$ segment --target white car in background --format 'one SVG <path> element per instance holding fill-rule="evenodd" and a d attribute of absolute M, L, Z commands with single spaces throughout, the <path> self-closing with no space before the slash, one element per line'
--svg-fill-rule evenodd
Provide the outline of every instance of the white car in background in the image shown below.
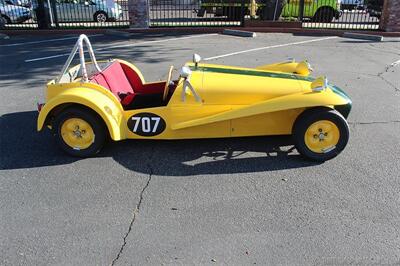
<path fill-rule="evenodd" d="M 71 22 L 92 21 L 99 22 L 114 21 L 120 19 L 122 16 L 122 9 L 120 5 L 114 2 L 112 5 L 108 4 L 105 0 L 57 0 L 56 2 L 57 20 L 60 22 Z"/>
<path fill-rule="evenodd" d="M 9 4 L 4 0 L 0 0 L 0 11 L 1 17 L 5 20 L 6 24 L 17 23 L 21 23 L 32 18 L 32 13 L 30 9 L 21 6 Z"/>

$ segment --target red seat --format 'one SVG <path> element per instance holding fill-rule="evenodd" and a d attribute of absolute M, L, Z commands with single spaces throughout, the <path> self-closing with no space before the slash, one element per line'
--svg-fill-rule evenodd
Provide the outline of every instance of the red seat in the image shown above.
<path fill-rule="evenodd" d="M 110 65 L 100 72 L 96 74 L 90 78 L 90 82 L 95 83 L 109 90 L 116 96 L 123 106 L 129 106 L 137 95 L 162 94 L 164 90 L 165 85 L 165 81 L 158 82 L 146 84 L 143 84 L 142 78 L 140 76 L 136 71 L 127 65 L 121 63 L 117 61 L 113 61 Z"/>
<path fill-rule="evenodd" d="M 134 90 L 126 76 L 119 62 L 115 61 L 101 72 L 91 77 L 90 81 L 98 84 L 108 89 L 120 100 L 121 100 L 120 94 L 135 94 Z"/>

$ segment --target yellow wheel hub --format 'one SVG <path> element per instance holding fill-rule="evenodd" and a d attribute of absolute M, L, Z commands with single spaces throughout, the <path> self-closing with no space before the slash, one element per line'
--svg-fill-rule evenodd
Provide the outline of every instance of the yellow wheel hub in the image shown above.
<path fill-rule="evenodd" d="M 64 142 L 69 146 L 74 149 L 79 150 L 88 148 L 95 140 L 95 135 L 93 130 L 89 123 L 82 119 L 78 118 L 70 118 L 65 121 L 62 125 L 61 130 L 61 136 Z"/>
<path fill-rule="evenodd" d="M 326 153 L 334 149 L 338 143 L 340 138 L 340 133 L 339 129 L 336 124 L 330 121 L 326 120 L 322 120 L 316 122 L 309 126 L 305 133 L 304 139 L 306 145 L 312 152 L 319 153 Z"/>

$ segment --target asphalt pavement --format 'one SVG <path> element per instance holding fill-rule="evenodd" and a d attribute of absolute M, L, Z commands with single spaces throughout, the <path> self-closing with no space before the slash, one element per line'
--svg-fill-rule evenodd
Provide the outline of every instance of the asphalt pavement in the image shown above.
<path fill-rule="evenodd" d="M 100 60 L 117 57 L 130 61 L 139 67 L 147 82 L 165 79 L 169 65 L 182 66 L 195 52 L 214 63 L 253 67 L 294 57 L 299 60 L 308 59 L 315 69 L 314 76 L 326 75 L 330 81 L 347 91 L 353 101 L 353 109 L 349 117 L 350 141 L 343 153 L 333 160 L 318 164 L 304 160 L 293 148 L 290 137 L 273 137 L 172 141 L 133 141 L 109 142 L 97 157 L 85 159 L 71 158 L 59 150 L 48 131 L 36 132 L 36 103 L 44 101 L 44 84 L 59 73 L 75 41 L 73 36 L 15 36 L 0 43 L 0 265 L 294 265 L 391 265 L 400 263 L 400 38 L 387 38 L 382 42 L 285 34 L 257 34 L 257 38 L 244 38 L 214 34 L 202 35 L 133 34 L 128 37 L 97 35 L 90 38 Z"/>

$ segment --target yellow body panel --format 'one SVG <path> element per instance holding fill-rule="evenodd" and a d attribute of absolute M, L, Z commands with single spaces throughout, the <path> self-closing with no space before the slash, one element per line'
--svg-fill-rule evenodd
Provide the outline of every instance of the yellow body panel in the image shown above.
<path fill-rule="evenodd" d="M 116 97 L 108 90 L 96 84 L 76 82 L 55 84 L 51 81 L 48 85 L 47 102 L 39 114 L 38 123 L 38 130 L 42 129 L 48 115 L 57 105 L 68 103 L 78 103 L 94 110 L 104 121 L 113 140 L 130 139 L 176 139 L 230 137 L 268 135 L 291 134 L 293 124 L 299 114 L 307 108 L 321 106 L 331 107 L 348 104 L 349 100 L 342 97 L 329 88 L 320 92 L 313 92 L 311 88 L 312 81 L 301 77 L 306 77 L 305 62 L 298 63 L 293 62 L 262 66 L 258 69 L 202 64 L 195 66 L 191 63 L 186 64 L 193 70 L 189 81 L 201 98 L 199 103 L 189 90 L 184 94 L 185 101 L 182 101 L 183 79 L 181 78 L 167 106 L 130 110 L 124 110 Z M 144 136 L 136 134 L 128 128 L 128 123 L 134 116 L 143 113 L 150 113 L 161 117 L 166 123 L 165 129 L 156 136 Z M 143 82 L 145 81 L 139 70 L 133 64 L 119 60 L 125 64 L 136 70 Z M 303 68 L 303 75 L 293 75 Z M 77 66 L 70 70 L 76 71 Z"/>
<path fill-rule="evenodd" d="M 56 107 L 63 104 L 79 104 L 88 107 L 97 113 L 104 121 L 110 133 L 111 138 L 114 140 L 126 139 L 126 129 L 122 106 L 120 104 L 116 98 L 112 93 L 98 85 L 89 83 L 82 83 L 78 82 L 54 84 L 52 81 L 48 85 L 48 100 L 39 114 L 37 125 L 37 129 L 41 130 L 49 113 Z"/>
<path fill-rule="evenodd" d="M 285 96 L 275 98 L 250 105 L 240 106 L 232 106 L 232 110 L 206 117 L 183 122 L 171 125 L 173 129 L 178 129 L 218 122 L 230 119 L 234 119 L 262 114 L 287 110 L 304 108 L 309 107 L 326 106 L 331 107 L 335 105 L 342 105 L 347 103 L 347 102 L 329 89 L 322 92 L 311 92 L 313 91 L 302 93 L 292 94 Z M 285 118 L 282 122 L 286 122 Z"/>
<path fill-rule="evenodd" d="M 262 113 L 262 114 L 233 119 L 231 123 L 231 136 L 235 137 L 248 136 L 278 135 L 288 135 L 292 133 L 292 127 L 296 119 L 300 113 L 304 111 L 303 107 L 298 109 L 291 109 L 287 110 L 268 113 Z"/>

